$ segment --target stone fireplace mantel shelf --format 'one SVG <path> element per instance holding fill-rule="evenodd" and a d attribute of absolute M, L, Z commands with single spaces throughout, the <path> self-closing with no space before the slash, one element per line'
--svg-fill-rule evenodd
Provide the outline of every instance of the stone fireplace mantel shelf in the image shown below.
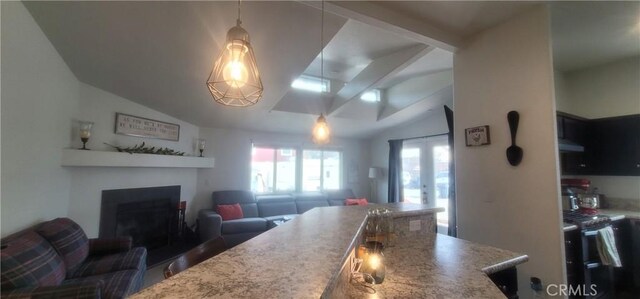
<path fill-rule="evenodd" d="M 63 149 L 62 154 L 61 165 L 68 167 L 142 167 L 165 168 L 214 168 L 214 158 L 206 157 L 178 156 L 143 154 L 133 154 L 116 152 L 89 150 Z"/>

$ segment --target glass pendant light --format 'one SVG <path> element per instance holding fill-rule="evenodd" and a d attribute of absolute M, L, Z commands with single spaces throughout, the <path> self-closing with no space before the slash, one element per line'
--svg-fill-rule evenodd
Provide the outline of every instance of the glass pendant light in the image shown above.
<path fill-rule="evenodd" d="M 313 128 L 312 133 L 312 139 L 315 144 L 326 144 L 330 142 L 330 138 L 331 132 L 327 122 L 325 118 L 322 113 L 318 118 Z"/>
<path fill-rule="evenodd" d="M 312 141 L 316 144 L 320 145 L 330 143 L 331 131 L 325 118 L 322 113 L 318 118 L 312 130 Z M 324 0 L 322 1 L 321 18 L 321 33 L 320 37 L 321 45 L 321 54 L 320 52 L 321 60 L 321 83 L 324 79 L 323 72 L 323 63 L 324 65 L 323 54 L 324 46 L 323 39 L 324 17 Z M 323 101 L 322 91 L 320 94 L 320 100 Z"/>
<path fill-rule="evenodd" d="M 250 44 L 248 32 L 241 27 L 240 12 L 240 1 L 238 1 L 238 13 L 237 24 L 228 31 L 225 44 L 220 55 L 216 61 L 213 69 L 207 81 L 208 88 L 215 101 L 221 104 L 228 106 L 244 107 L 254 105 L 261 99 L 263 92 L 263 87 L 253 50 Z"/>

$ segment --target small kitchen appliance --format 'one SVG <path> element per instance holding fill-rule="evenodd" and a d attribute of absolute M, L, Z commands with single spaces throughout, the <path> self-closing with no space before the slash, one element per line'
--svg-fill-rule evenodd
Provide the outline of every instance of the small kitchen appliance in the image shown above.
<path fill-rule="evenodd" d="M 585 179 L 561 179 L 562 199 L 562 209 L 565 211 L 572 211 L 580 209 L 579 202 L 579 198 L 582 194 L 586 194 L 590 187 L 590 181 Z"/>

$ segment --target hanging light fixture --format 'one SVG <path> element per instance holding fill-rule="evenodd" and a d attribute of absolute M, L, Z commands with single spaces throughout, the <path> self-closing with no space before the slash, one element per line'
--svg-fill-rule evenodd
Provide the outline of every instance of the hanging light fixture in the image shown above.
<path fill-rule="evenodd" d="M 321 113 L 312 129 L 312 141 L 316 144 L 326 144 L 330 142 L 331 132 L 325 117 L 322 113 Z M 324 79 L 323 66 L 324 62 L 323 57 L 324 45 L 323 40 L 324 18 L 324 0 L 323 0 L 321 10 L 321 29 L 320 40 L 321 50 L 320 54 L 321 60 L 321 67 L 320 65 L 321 73 L 321 83 Z M 323 101 L 323 91 L 320 94 L 320 100 Z"/>
<path fill-rule="evenodd" d="M 248 32 L 241 27 L 240 10 L 240 1 L 238 1 L 238 13 L 237 24 L 228 31 L 225 44 L 220 55 L 216 61 L 213 69 L 207 81 L 208 88 L 215 101 L 223 105 L 229 106 L 244 107 L 254 105 L 261 99 L 263 92 L 263 87 L 253 50 L 250 44 Z"/>
<path fill-rule="evenodd" d="M 331 132 L 329 127 L 323 114 L 321 114 L 318 118 L 313 128 L 312 133 L 312 139 L 315 144 L 325 144 L 329 143 L 330 139 Z"/>

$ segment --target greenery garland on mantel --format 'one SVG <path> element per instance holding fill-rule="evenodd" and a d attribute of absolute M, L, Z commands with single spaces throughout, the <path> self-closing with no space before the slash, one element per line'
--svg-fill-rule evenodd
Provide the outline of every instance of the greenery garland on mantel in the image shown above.
<path fill-rule="evenodd" d="M 139 145 L 135 145 L 132 147 L 124 147 L 116 146 L 106 143 L 105 144 L 114 148 L 119 152 L 124 152 L 132 154 L 146 154 L 167 155 L 180 156 L 184 156 L 185 152 L 176 151 L 172 149 L 160 147 L 156 148 L 157 147 L 145 147 L 145 142 L 143 142 Z"/>

